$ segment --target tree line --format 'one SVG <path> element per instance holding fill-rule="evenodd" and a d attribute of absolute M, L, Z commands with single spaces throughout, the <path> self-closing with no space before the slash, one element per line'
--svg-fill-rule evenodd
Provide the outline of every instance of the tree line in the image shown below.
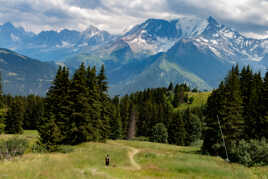
<path fill-rule="evenodd" d="M 120 97 L 119 96 L 111 97 L 108 94 L 108 85 L 104 67 L 103 65 L 98 73 L 95 67 L 86 67 L 82 63 L 70 79 L 69 69 L 65 67 L 59 67 L 51 86 L 49 89 L 45 98 L 32 95 L 26 97 L 5 95 L 1 95 L 1 101 L 7 110 L 5 114 L 2 121 L 6 133 L 22 133 L 24 129 L 37 129 L 40 137 L 39 144 L 45 147 L 48 151 L 52 151 L 56 150 L 58 145 L 64 144 L 73 145 L 88 141 L 94 141 L 105 142 L 106 139 L 123 139 L 144 138 L 142 139 L 158 142 L 167 142 L 171 144 L 184 145 L 189 145 L 195 141 L 200 139 L 204 107 L 179 111 L 176 108 L 185 103 L 192 103 L 194 98 L 189 98 L 187 94 L 191 89 L 185 84 L 177 84 L 173 86 L 172 82 L 168 87 L 148 89 Z M 166 131 L 165 135 L 162 134 L 162 130 Z M 164 140 L 159 139 L 164 138 Z"/>
<path fill-rule="evenodd" d="M 245 67 L 244 66 L 240 72 L 238 65 L 235 65 L 231 70 L 226 77 L 224 81 L 221 82 L 218 88 L 214 90 L 208 99 L 205 122 L 206 123 L 206 127 L 203 133 L 204 141 L 202 148 L 203 153 L 207 153 L 213 155 L 218 155 L 227 158 L 220 128 L 220 125 L 224 136 L 227 153 L 229 153 L 229 160 L 248 164 L 246 165 L 251 165 L 258 160 L 261 162 L 268 163 L 268 145 L 264 145 L 260 141 L 268 139 L 268 72 L 263 79 L 260 73 L 254 73 L 249 66 Z M 257 147 L 263 145 L 258 154 Z M 259 159 L 255 156 L 258 155 Z"/>

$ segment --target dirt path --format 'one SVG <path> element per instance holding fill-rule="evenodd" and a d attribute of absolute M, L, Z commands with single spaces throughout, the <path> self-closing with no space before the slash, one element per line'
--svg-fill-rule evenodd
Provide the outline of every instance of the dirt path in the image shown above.
<path fill-rule="evenodd" d="M 111 142 L 112 144 L 121 146 L 128 149 L 129 151 L 128 150 L 128 155 L 130 162 L 132 166 L 132 168 L 130 169 L 134 170 L 132 169 L 136 170 L 140 170 L 141 168 L 141 166 L 134 160 L 134 156 L 138 153 L 140 152 L 140 150 L 136 148 L 132 147 L 122 144 L 114 142 Z"/>
<path fill-rule="evenodd" d="M 141 168 L 141 166 L 134 160 L 134 156 L 138 153 L 140 152 L 140 150 L 132 147 L 128 147 L 130 150 L 128 153 L 129 158 L 132 165 L 135 170 L 140 170 Z"/>

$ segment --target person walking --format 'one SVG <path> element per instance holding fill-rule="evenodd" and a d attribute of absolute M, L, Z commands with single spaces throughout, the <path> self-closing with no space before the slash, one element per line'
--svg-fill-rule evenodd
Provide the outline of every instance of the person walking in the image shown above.
<path fill-rule="evenodd" d="M 110 162 L 110 158 L 108 153 L 105 158 L 105 164 L 108 168 Z"/>

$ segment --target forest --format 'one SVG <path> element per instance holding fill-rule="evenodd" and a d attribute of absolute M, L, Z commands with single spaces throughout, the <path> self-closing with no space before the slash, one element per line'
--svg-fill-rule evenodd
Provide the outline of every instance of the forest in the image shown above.
<path fill-rule="evenodd" d="M 233 162 L 238 162 L 248 166 L 268 164 L 268 147 L 266 139 L 268 138 L 268 72 L 263 80 L 260 73 L 253 73 L 249 66 L 242 68 L 241 73 L 238 66 L 234 66 L 216 89 L 209 96 L 207 104 L 192 108 L 180 109 L 180 105 L 193 103 L 194 98 L 187 96 L 190 91 L 198 93 L 197 89 L 191 89 L 185 84 L 176 84 L 170 83 L 168 87 L 154 88 L 136 92 L 128 95 L 111 97 L 108 93 L 108 84 L 104 66 L 97 72 L 95 67 L 86 66 L 82 63 L 72 76 L 67 67 L 59 67 L 54 80 L 45 97 L 32 95 L 26 96 L 10 96 L 1 92 L 0 109 L 0 133 L 19 134 L 28 129 L 37 130 L 39 134 L 39 139 L 37 143 L 42 149 L 51 152 L 57 151 L 60 145 L 74 145 L 89 141 L 104 142 L 108 139 L 118 139 L 139 140 L 187 146 L 203 141 L 201 152 L 207 155 L 218 155 Z"/>

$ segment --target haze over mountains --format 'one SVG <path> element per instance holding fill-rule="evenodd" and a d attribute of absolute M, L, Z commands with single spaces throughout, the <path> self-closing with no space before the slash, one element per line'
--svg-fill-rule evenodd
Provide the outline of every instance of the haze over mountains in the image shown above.
<path fill-rule="evenodd" d="M 166 86 L 171 82 L 178 83 L 186 83 L 193 88 L 196 87 L 201 90 L 210 90 L 218 85 L 232 65 L 236 63 L 243 65 L 250 64 L 254 70 L 264 72 L 268 65 L 268 39 L 261 40 L 248 38 L 231 28 L 218 23 L 213 17 L 202 19 L 195 17 L 185 17 L 168 21 L 160 19 L 148 19 L 143 23 L 137 25 L 123 35 L 113 35 L 105 31 L 100 30 L 93 26 L 82 32 L 65 29 L 59 32 L 53 31 L 44 31 L 37 34 L 29 32 L 25 32 L 23 28 L 16 28 L 10 22 L 0 26 L 0 47 L 10 49 L 29 57 L 43 61 L 53 61 L 57 63 L 66 65 L 71 69 L 76 68 L 82 61 L 89 65 L 95 65 L 99 67 L 101 64 L 105 64 L 106 72 L 110 85 L 110 93 L 113 95 L 129 93 L 138 90 L 155 87 Z M 0 69 L 2 72 L 3 64 L 0 60 Z M 10 71 L 12 74 L 17 72 Z M 8 92 L 15 93 L 11 91 L 5 90 Z M 7 78 L 5 74 L 3 78 Z"/>

